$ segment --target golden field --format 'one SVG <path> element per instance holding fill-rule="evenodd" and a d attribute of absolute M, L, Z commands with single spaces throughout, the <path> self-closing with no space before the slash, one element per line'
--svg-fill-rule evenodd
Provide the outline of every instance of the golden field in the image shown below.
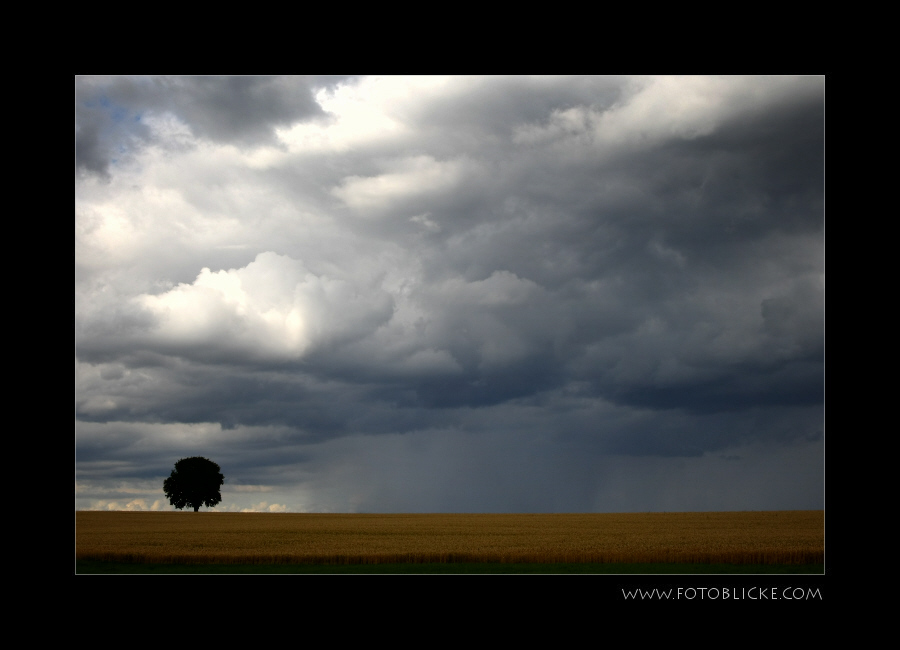
<path fill-rule="evenodd" d="M 457 562 L 560 563 L 687 563 L 803 564 L 824 562 L 824 511 L 804 511 L 613 514 L 301 514 L 186 512 L 110 512 L 76 511 L 76 559 L 142 563 L 206 563 L 261 564 L 298 563 L 331 564 Z"/>

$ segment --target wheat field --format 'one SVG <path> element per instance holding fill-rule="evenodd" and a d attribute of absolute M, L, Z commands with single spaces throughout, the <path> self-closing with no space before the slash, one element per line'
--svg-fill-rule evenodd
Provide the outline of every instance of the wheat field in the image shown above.
<path fill-rule="evenodd" d="M 332 564 L 483 562 L 532 563 L 672 563 L 807 564 L 824 562 L 824 511 L 804 511 L 611 514 L 304 514 L 185 512 L 110 512 L 76 511 L 76 559 L 139 563 Z"/>

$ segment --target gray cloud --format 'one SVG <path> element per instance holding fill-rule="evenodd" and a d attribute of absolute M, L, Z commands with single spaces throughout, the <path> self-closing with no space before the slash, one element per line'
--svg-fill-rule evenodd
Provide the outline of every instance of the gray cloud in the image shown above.
<path fill-rule="evenodd" d="M 341 77 L 304 78 L 269 76 L 194 76 L 186 77 L 76 77 L 76 170 L 107 175 L 109 163 L 132 155 L 151 142 L 168 146 L 178 145 L 179 139 L 161 143 L 144 121 L 148 115 L 169 115 L 185 126 L 192 136 L 245 147 L 276 141 L 273 129 L 308 120 L 325 118 L 326 114 L 315 100 L 315 91 L 340 83 Z"/>
<path fill-rule="evenodd" d="M 821 440 L 824 427 L 824 79 L 814 77 L 634 78 L 114 78 L 76 79 L 76 397 L 78 470 L 92 481 L 90 506 L 123 501 L 120 493 L 103 498 L 102 482 L 163 474 L 183 450 L 228 460 L 241 485 L 273 487 L 266 502 L 290 509 L 513 510 L 671 509 L 787 507 L 760 484 L 756 501 L 745 493 L 764 462 L 799 462 L 792 508 L 821 507 Z M 727 469 L 744 488 L 718 498 L 702 498 Z M 666 487 L 634 492 L 616 462 Z M 246 508 L 258 494 L 249 488 L 221 507 Z"/>

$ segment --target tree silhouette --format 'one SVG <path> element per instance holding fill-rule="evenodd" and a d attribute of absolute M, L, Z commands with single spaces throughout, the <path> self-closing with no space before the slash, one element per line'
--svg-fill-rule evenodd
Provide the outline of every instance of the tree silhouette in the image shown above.
<path fill-rule="evenodd" d="M 165 495 L 176 509 L 183 509 L 186 505 L 192 507 L 195 513 L 202 506 L 212 507 L 221 502 L 220 486 L 224 483 L 224 477 L 220 470 L 219 465 L 203 457 L 192 457 L 181 459 L 175 463 L 175 467 L 169 478 L 165 479 L 163 487 Z"/>

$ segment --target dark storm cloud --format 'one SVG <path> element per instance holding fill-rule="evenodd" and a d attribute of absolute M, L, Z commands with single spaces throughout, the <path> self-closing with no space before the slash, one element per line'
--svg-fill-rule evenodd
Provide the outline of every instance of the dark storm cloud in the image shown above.
<path fill-rule="evenodd" d="M 324 112 L 315 100 L 313 88 L 302 81 L 294 78 L 241 76 L 243 77 L 182 77 L 154 79 L 151 94 L 165 99 L 161 105 L 185 120 L 200 136 L 223 142 L 252 143 L 271 138 L 273 126 L 285 126 L 297 121 L 324 116 Z"/>
<path fill-rule="evenodd" d="M 614 487 L 591 475 L 590 467 L 612 457 L 686 459 L 727 471 L 713 455 L 735 449 L 733 464 L 749 467 L 768 452 L 786 460 L 807 444 L 812 468 L 821 439 L 824 392 L 824 109 L 822 79 L 625 79 L 621 78 L 451 79 L 419 94 L 369 79 L 196 78 L 88 79 L 79 82 L 76 143 L 79 168 L 107 175 L 108 191 L 83 182 L 76 252 L 77 417 L 99 433 L 77 443 L 86 464 L 105 459 L 102 439 L 123 423 L 115 454 L 128 455 L 133 440 L 156 438 L 176 446 L 178 426 L 203 428 L 196 445 L 214 448 L 248 484 L 260 471 L 322 494 L 335 490 L 362 509 L 591 509 L 618 502 Z M 129 183 L 146 183 L 146 191 L 118 187 L 110 159 L 145 156 L 128 168 Z M 141 115 L 172 113 L 191 133 L 146 128 Z M 190 154 L 198 141 L 240 145 L 242 153 Z M 372 121 L 386 115 L 382 129 L 349 123 L 363 97 Z M 631 464 L 674 482 L 683 470 L 647 462 Z M 151 140 L 169 149 L 177 165 L 141 153 Z M 663 493 L 645 489 L 632 503 L 664 503 Z M 451 482 L 452 467 L 477 488 L 471 493 Z M 529 487 L 530 476 L 542 476 L 548 490 Z M 391 476 L 417 493 L 400 496 Z M 274 127 L 308 124 L 277 136 Z M 322 475 L 342 476 L 341 487 Z"/>
<path fill-rule="evenodd" d="M 132 422 L 193 423 L 216 422 L 224 429 L 232 429 L 236 426 L 287 425 L 298 427 L 306 438 L 347 434 L 347 417 L 354 410 L 346 404 L 360 391 L 351 386 L 338 393 L 301 378 L 291 381 L 290 377 L 248 369 L 244 374 L 232 374 L 222 377 L 219 368 L 184 364 L 171 364 L 166 368 L 151 368 L 141 363 L 140 379 L 135 371 L 129 372 L 130 381 L 124 377 L 116 379 L 114 388 L 117 407 L 92 410 L 89 404 L 79 405 L 80 417 L 87 421 L 107 422 L 112 421 Z"/>
<path fill-rule="evenodd" d="M 76 169 L 105 175 L 109 164 L 118 157 L 130 155 L 150 137 L 150 131 L 141 120 L 147 112 L 170 113 L 183 122 L 199 137 L 244 146 L 274 141 L 273 128 L 326 116 L 314 97 L 317 89 L 334 85 L 345 78 L 341 77 L 306 78 L 266 76 L 197 76 L 187 77 L 76 77 L 76 136 L 75 141 Z"/>
<path fill-rule="evenodd" d="M 473 152 L 490 159 L 501 158 L 508 153 L 510 142 L 517 128 L 527 124 L 546 125 L 553 113 L 581 106 L 585 106 L 600 111 L 610 108 L 621 99 L 625 90 L 622 83 L 612 78 L 583 77 L 576 79 L 539 79 L 517 78 L 487 79 L 466 85 L 464 92 L 436 97 L 434 101 L 426 101 L 418 111 L 412 111 L 408 118 L 425 134 L 432 137 L 432 150 L 439 156 Z"/>

